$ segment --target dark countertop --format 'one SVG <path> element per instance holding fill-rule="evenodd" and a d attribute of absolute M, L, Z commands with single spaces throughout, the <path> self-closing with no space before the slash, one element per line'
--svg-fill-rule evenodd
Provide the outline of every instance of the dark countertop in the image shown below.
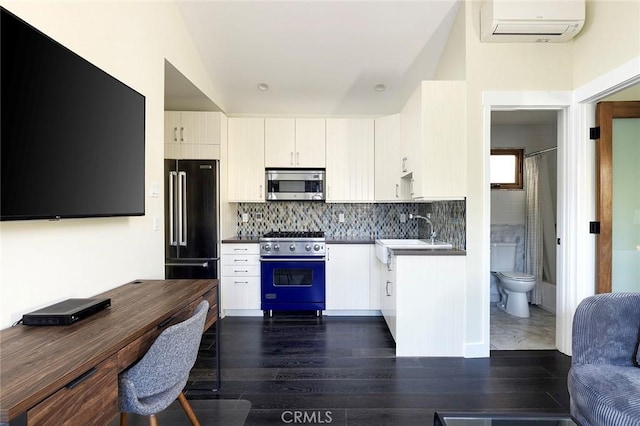
<path fill-rule="evenodd" d="M 393 249 L 389 248 L 389 251 L 395 256 L 456 256 L 466 256 L 466 251 L 457 249 Z"/>
<path fill-rule="evenodd" d="M 255 243 L 259 243 L 259 240 L 260 236 L 256 235 L 253 235 L 249 236 L 245 236 L 226 238 L 222 239 L 222 243 Z"/>
<path fill-rule="evenodd" d="M 330 237 L 326 239 L 326 243 L 329 244 L 375 244 L 375 240 L 368 237 Z"/>
<path fill-rule="evenodd" d="M 375 244 L 375 240 L 368 237 L 328 237 L 325 241 L 326 244 Z M 222 243 L 259 243 L 260 236 L 256 235 L 246 236 L 234 237 L 226 238 L 222 239 Z"/>
<path fill-rule="evenodd" d="M 466 256 L 466 251 L 458 249 L 390 249 L 393 255 L 398 256 Z M 375 244 L 375 240 L 368 237 L 328 237 L 326 240 L 326 244 Z M 247 236 L 233 237 L 222 239 L 222 243 L 241 243 L 251 243 L 255 244 L 259 243 L 260 236 L 254 235 Z"/>

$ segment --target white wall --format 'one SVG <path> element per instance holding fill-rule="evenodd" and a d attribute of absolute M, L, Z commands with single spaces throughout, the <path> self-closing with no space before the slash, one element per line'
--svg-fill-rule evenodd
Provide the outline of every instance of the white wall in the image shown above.
<path fill-rule="evenodd" d="M 0 222 L 0 328 L 6 327 L 20 318 L 23 313 L 71 297 L 88 297 L 138 278 L 164 278 L 164 232 L 152 230 L 153 217 L 163 223 L 163 194 L 157 198 L 149 197 L 149 186 L 154 183 L 163 188 L 164 61 L 165 57 L 211 99 L 216 99 L 203 66 L 173 2 L 134 2 L 106 0 L 57 2 L 47 1 L 1 1 L 2 6 L 91 62 L 146 96 L 146 215 L 142 217 L 61 220 L 57 222 L 43 221 Z"/>
<path fill-rule="evenodd" d="M 634 0 L 586 0 L 586 19 L 584 28 L 575 38 L 573 44 L 573 87 L 577 88 L 605 74 L 615 68 L 640 55 L 640 1 Z"/>
<path fill-rule="evenodd" d="M 555 91 L 570 90 L 572 86 L 571 43 L 547 44 L 502 43 L 481 43 L 479 39 L 479 13 L 481 2 L 467 0 L 466 5 L 466 62 L 468 97 L 467 124 L 468 153 L 467 245 L 467 321 L 466 332 L 467 354 L 471 356 L 488 356 L 489 265 L 488 250 L 490 220 L 488 203 L 490 203 L 489 189 L 484 187 L 484 182 L 488 182 L 488 146 L 486 152 L 482 142 L 484 134 L 482 95 L 484 91 Z"/>
<path fill-rule="evenodd" d="M 489 190 L 484 184 L 488 179 L 488 155 L 483 144 L 484 137 L 483 92 L 510 91 L 521 94 L 526 91 L 549 92 L 558 92 L 571 90 L 640 56 L 640 16 L 638 2 L 596 0 L 588 2 L 587 24 L 576 40 L 566 43 L 550 44 L 494 43 L 479 43 L 479 10 L 482 0 L 466 0 L 466 37 L 465 42 L 468 97 L 467 125 L 468 137 L 467 167 L 468 181 L 467 217 L 467 305 L 466 332 L 467 354 L 471 356 L 481 356 L 488 353 L 488 313 L 485 307 L 488 303 L 488 248 L 483 247 L 489 239 L 490 212 L 486 205 L 490 201 Z M 571 217 L 567 224 L 569 234 L 582 234 L 584 224 Z M 585 188 L 571 188 L 577 192 L 584 192 L 580 197 L 590 197 L 591 182 L 584 182 Z M 567 282 L 568 286 L 579 286 L 585 283 Z M 589 158 L 581 158 L 574 161 L 589 161 Z M 589 164 L 582 164 L 579 168 L 586 168 Z M 567 267 L 575 270 L 575 264 Z"/>

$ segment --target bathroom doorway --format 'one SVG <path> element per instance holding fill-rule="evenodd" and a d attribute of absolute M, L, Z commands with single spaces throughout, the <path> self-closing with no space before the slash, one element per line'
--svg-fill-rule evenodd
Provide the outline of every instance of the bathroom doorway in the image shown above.
<path fill-rule="evenodd" d="M 491 191 L 490 243 L 516 243 L 514 271 L 535 275 L 537 283 L 534 291 L 528 293 L 530 317 L 524 318 L 510 315 L 497 307 L 500 297 L 496 278 L 491 274 L 490 315 L 490 348 L 497 350 L 542 349 L 556 349 L 556 246 L 558 177 L 557 170 L 558 122 L 558 110 L 515 110 L 511 111 L 491 111 L 491 147 L 493 160 L 490 173 L 498 183 L 509 179 L 495 174 L 503 168 L 510 172 L 515 164 L 514 184 L 493 183 Z M 502 162 L 503 158 L 509 160 L 512 155 L 513 161 Z"/>

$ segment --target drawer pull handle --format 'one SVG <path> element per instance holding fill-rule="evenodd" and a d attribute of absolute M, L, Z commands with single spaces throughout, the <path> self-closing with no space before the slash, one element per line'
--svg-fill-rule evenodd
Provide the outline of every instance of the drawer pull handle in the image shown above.
<path fill-rule="evenodd" d="M 158 324 L 157 329 L 160 329 L 167 325 L 172 319 L 172 317 L 170 317 L 164 320 L 160 323 Z"/>
<path fill-rule="evenodd" d="M 234 281 L 235 284 L 248 284 L 248 281 Z"/>
<path fill-rule="evenodd" d="M 248 259 L 235 259 L 234 262 L 248 262 Z"/>
<path fill-rule="evenodd" d="M 69 383 L 65 386 L 68 389 L 72 389 L 79 385 L 82 382 L 90 377 L 98 371 L 96 367 L 91 368 L 91 369 L 84 373 L 80 376 Z"/>
<path fill-rule="evenodd" d="M 237 251 L 246 251 L 249 249 L 245 248 L 235 248 L 232 250 Z"/>
<path fill-rule="evenodd" d="M 234 270 L 235 273 L 248 273 L 248 270 Z"/>

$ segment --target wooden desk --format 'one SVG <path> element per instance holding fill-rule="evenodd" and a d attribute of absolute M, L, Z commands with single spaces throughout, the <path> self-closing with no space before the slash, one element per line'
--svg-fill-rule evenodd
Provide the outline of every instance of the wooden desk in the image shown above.
<path fill-rule="evenodd" d="M 117 375 L 137 361 L 146 351 L 163 329 L 189 317 L 201 300 L 209 300 L 210 307 L 205 329 L 215 323 L 218 317 L 218 280 L 138 280 L 124 285 L 96 296 L 112 298 L 112 306 L 71 326 L 18 326 L 0 331 L 0 422 L 15 424 L 49 424 L 54 425 L 107 424 L 117 413 Z"/>

